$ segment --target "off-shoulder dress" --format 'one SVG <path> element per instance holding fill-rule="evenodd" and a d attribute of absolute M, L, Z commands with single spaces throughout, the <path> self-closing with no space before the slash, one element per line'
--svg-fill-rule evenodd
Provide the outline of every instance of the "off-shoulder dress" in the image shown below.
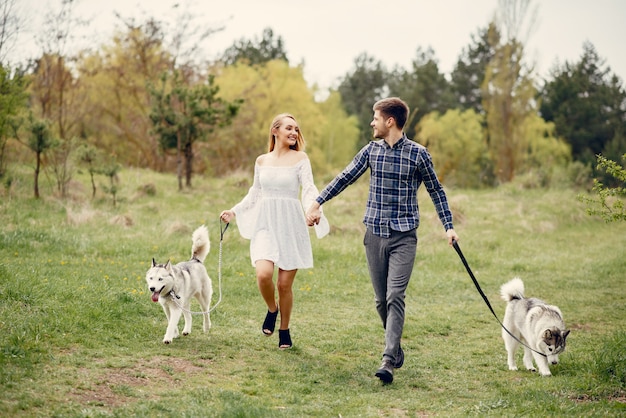
<path fill-rule="evenodd" d="M 284 270 L 313 268 L 312 249 L 304 212 L 319 194 L 314 182 L 309 158 L 304 158 L 292 166 L 270 166 L 255 164 L 253 184 L 244 199 L 232 208 L 237 218 L 237 225 L 242 237 L 250 240 L 250 254 L 252 265 L 258 260 L 270 260 L 278 267 Z M 317 237 L 321 238 L 329 232 L 329 224 L 323 215 L 319 224 L 315 226 Z"/>

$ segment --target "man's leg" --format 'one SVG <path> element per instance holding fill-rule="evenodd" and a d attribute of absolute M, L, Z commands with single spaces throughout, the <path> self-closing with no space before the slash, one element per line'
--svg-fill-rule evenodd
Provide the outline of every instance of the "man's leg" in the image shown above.
<path fill-rule="evenodd" d="M 399 351 L 401 338 L 405 319 L 405 298 L 406 292 L 412 272 L 415 260 L 417 241 L 416 230 L 405 232 L 398 232 L 392 231 L 392 235 L 389 246 L 386 303 L 387 314 L 385 340 L 386 344 L 383 358 L 388 358 L 394 363 L 398 360 L 397 356 Z"/>
<path fill-rule="evenodd" d="M 367 229 L 364 242 L 370 275 L 375 295 L 376 308 L 386 332 L 385 336 L 386 346 L 382 357 L 395 362 L 400 345 L 400 341 L 404 324 L 405 294 L 413 268 L 415 258 L 417 242 L 416 230 L 405 232 L 398 232 L 392 231 L 392 236 L 388 238 L 377 237 Z"/>
<path fill-rule="evenodd" d="M 382 238 L 375 235 L 368 229 L 365 234 L 364 242 L 370 277 L 374 292 L 376 309 L 381 319 L 384 328 L 386 327 L 387 315 L 387 305 L 386 301 L 387 287 L 388 261 L 388 256 L 387 247 L 389 240 L 388 238 Z"/>

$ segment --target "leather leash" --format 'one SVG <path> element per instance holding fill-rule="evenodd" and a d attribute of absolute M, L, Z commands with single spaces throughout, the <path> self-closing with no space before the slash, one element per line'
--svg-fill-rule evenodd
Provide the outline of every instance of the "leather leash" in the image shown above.
<path fill-rule="evenodd" d="M 530 347 L 509 331 L 500 320 L 496 314 L 489 301 L 487 297 L 481 288 L 471 269 L 462 252 L 459 246 L 457 240 L 453 241 L 453 246 L 459 256 L 474 284 L 479 293 L 482 297 L 485 302 L 493 315 L 496 319 L 502 328 L 513 338 L 517 341 L 523 346 L 540 355 L 547 357 L 544 353 L 538 351 Z"/>

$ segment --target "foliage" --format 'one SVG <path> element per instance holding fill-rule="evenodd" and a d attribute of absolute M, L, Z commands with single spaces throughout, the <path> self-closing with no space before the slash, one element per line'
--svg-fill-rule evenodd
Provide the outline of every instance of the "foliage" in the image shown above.
<path fill-rule="evenodd" d="M 598 164 L 598 170 L 604 170 L 609 175 L 616 179 L 619 185 L 614 187 L 607 187 L 597 179 L 594 179 L 593 191 L 598 195 L 594 198 L 590 198 L 580 194 L 577 199 L 587 204 L 587 214 L 594 216 L 599 216 L 607 222 L 626 221 L 626 208 L 624 204 L 626 197 L 626 169 L 617 163 L 598 154 L 597 158 Z M 624 154 L 621 159 L 626 163 L 626 154 Z"/>
<path fill-rule="evenodd" d="M 279 35 L 275 40 L 273 30 L 269 27 L 264 29 L 260 40 L 256 39 L 252 40 L 241 39 L 237 41 L 223 53 L 222 60 L 225 65 L 233 65 L 237 63 L 253 66 L 263 64 L 275 60 L 281 60 L 288 61 L 283 39 Z"/>
<path fill-rule="evenodd" d="M 243 99 L 245 104 L 235 118 L 231 126 L 224 128 L 212 135 L 209 141 L 206 156 L 213 174 L 222 175 L 227 172 L 240 169 L 250 171 L 257 156 L 268 151 L 268 139 L 269 125 L 276 114 L 285 112 L 293 114 L 300 126 L 312 164 L 315 173 L 344 162 L 354 154 L 356 141 L 354 119 L 345 114 L 339 106 L 339 96 L 331 94 L 325 102 L 317 103 L 304 78 L 302 67 L 292 67 L 282 60 L 275 60 L 254 67 L 238 64 L 221 68 L 215 78 L 220 88 L 220 96 L 226 100 Z M 340 144 L 334 138 L 341 138 Z"/>
<path fill-rule="evenodd" d="M 585 43 L 581 62 L 557 67 L 539 95 L 535 90 L 537 81 L 531 67 L 526 64 L 522 31 L 532 0 L 500 0 L 500 19 L 477 31 L 459 56 L 455 67 L 449 77 L 441 72 L 434 50 L 418 46 L 409 69 L 397 66 L 389 71 L 381 61 L 364 52 L 355 58 L 353 68 L 342 77 L 336 91 L 330 89 L 328 99 L 316 101 L 316 97 L 327 97 L 303 79 L 304 63 L 290 66 L 283 38 L 267 27 L 258 38 L 237 40 L 216 62 L 206 62 L 196 39 L 203 41 L 222 28 L 193 26 L 193 11 L 181 14 L 173 27 L 148 16 L 143 22 L 117 16 L 122 24 L 109 40 L 85 50 L 74 49 L 71 43 L 79 34 L 73 30 L 82 23 L 73 16 L 77 1 L 63 0 L 57 14 L 49 14 L 35 37 L 43 51 L 27 70 L 18 70 L 3 79 L 24 83 L 30 79 L 28 108 L 36 117 L 50 120 L 50 128 L 62 146 L 46 156 L 46 166 L 56 178 L 58 194 L 63 195 L 70 179 L 73 144 L 90 145 L 119 162 L 123 167 L 138 166 L 171 173 L 179 167 L 172 145 L 179 141 L 172 132 L 156 132 L 150 118 L 153 104 L 149 86 L 161 85 L 161 74 L 170 74 L 163 93 L 170 95 L 175 71 L 182 72 L 181 85 L 192 88 L 207 82 L 210 73 L 221 90 L 217 96 L 227 101 L 244 100 L 232 125 L 219 127 L 192 146 L 179 148 L 188 163 L 185 172 L 187 180 L 194 174 L 222 175 L 244 168 L 248 171 L 257 155 L 264 152 L 268 121 L 278 112 L 293 112 L 304 129 L 314 170 L 325 176 L 345 164 L 359 148 L 371 140 L 372 104 L 385 96 L 398 95 L 408 102 L 412 112 L 405 130 L 411 138 L 418 138 L 419 122 L 429 113 L 438 112 L 440 124 L 449 109 L 472 110 L 482 117 L 482 128 L 490 154 L 476 161 L 479 166 L 464 169 L 471 176 L 461 182 L 482 178 L 481 185 L 503 184 L 523 175 L 533 187 L 552 184 L 552 178 L 570 179 L 577 184 L 583 183 L 596 153 L 617 161 L 626 150 L 626 94 L 618 77 L 610 73 L 591 44 Z M 14 143 L 11 137 L 23 134 L 14 111 L 7 120 L 5 112 L 7 96 L 3 90 L 0 109 L 0 176 L 10 151 L 17 161 L 26 162 L 28 151 Z M 599 181 L 610 187 L 614 180 L 600 171 L 595 174 Z M 576 165 L 569 163 L 562 139 L 570 145 Z M 189 121 L 189 130 L 203 130 L 203 125 Z M 3 36 L 12 34 L 4 32 L 0 34 L 0 54 L 4 54 Z M 177 3 L 171 9 L 176 12 L 185 8 Z M 575 168 L 583 167 L 584 174 L 575 175 Z M 441 174 L 453 181 L 446 167 Z M 13 0 L 5 0 L 4 6 L 14 7 Z M 16 20 L 6 21 L 11 31 Z M 537 109 L 547 123 L 536 117 Z"/>
<path fill-rule="evenodd" d="M 58 146 L 59 140 L 53 134 L 50 128 L 48 121 L 31 117 L 30 122 L 29 133 L 26 145 L 35 153 L 36 162 L 34 172 L 34 181 L 33 185 L 34 189 L 34 197 L 38 199 L 40 197 L 39 188 L 39 176 L 42 166 L 42 159 L 45 152 Z"/>
<path fill-rule="evenodd" d="M 165 49 L 163 29 L 158 21 L 150 19 L 140 24 L 128 23 L 124 31 L 117 32 L 109 43 L 103 45 L 96 51 L 82 54 L 77 64 L 83 84 L 88 95 L 88 108 L 92 110 L 83 118 L 83 136 L 108 155 L 115 155 L 120 163 L 126 165 L 137 165 L 163 171 L 169 162 L 160 150 L 157 136 L 151 134 L 152 124 L 149 117 L 151 101 L 148 85 L 157 85 L 162 74 L 171 68 L 172 60 L 171 54 Z"/>
<path fill-rule="evenodd" d="M 106 164 L 101 167 L 98 171 L 107 177 L 109 182 L 108 186 L 102 186 L 105 192 L 111 195 L 113 207 L 117 206 L 117 204 L 119 189 L 118 185 L 119 183 L 118 173 L 120 172 L 122 168 L 120 164 L 113 160 L 111 160 Z"/>
<path fill-rule="evenodd" d="M 495 52 L 489 42 L 489 33 L 496 30 L 494 22 L 491 22 L 488 27 L 479 30 L 471 36 L 472 43 L 463 49 L 451 74 L 451 89 L 458 105 L 462 110 L 472 109 L 479 114 L 484 114 L 481 86 L 485 77 L 486 69 L 490 61 L 494 58 Z"/>
<path fill-rule="evenodd" d="M 579 62 L 572 63 L 566 62 L 561 66 L 556 66 L 552 72 L 552 79 L 544 84 L 541 94 L 541 114 L 544 119 L 555 123 L 557 135 L 566 139 L 571 146 L 574 159 L 587 163 L 595 162 L 595 155 L 601 153 L 610 158 L 617 159 L 626 151 L 626 144 L 620 137 L 626 129 L 626 93 L 619 78 L 610 72 L 610 67 L 606 66 L 593 45 L 589 42 L 584 42 L 582 55 Z M 612 154 L 607 156 L 607 148 L 614 138 Z"/>
<path fill-rule="evenodd" d="M 504 17 L 501 19 L 500 26 L 492 25 L 488 36 L 489 42 L 494 51 L 494 55 L 487 68 L 482 86 L 483 106 L 487 114 L 488 142 L 497 180 L 502 183 L 510 182 L 521 169 L 525 151 L 528 146 L 528 138 L 524 136 L 523 127 L 535 110 L 534 105 L 535 90 L 529 69 L 524 65 L 524 46 L 514 28 L 520 28 L 526 14 L 529 1 L 523 2 L 524 7 L 521 11 L 517 11 L 517 3 L 509 1 L 504 3 L 501 13 Z M 504 32 L 509 33 L 508 39 L 502 36 Z"/>
<path fill-rule="evenodd" d="M 218 96 L 219 88 L 215 83 L 215 77 L 211 74 L 206 81 L 194 85 L 192 80 L 185 80 L 183 71 L 175 70 L 170 85 L 167 72 L 162 76 L 160 88 L 151 88 L 150 93 L 153 100 L 153 106 L 150 118 L 154 126 L 155 133 L 159 136 L 161 147 L 165 150 L 176 147 L 177 162 L 177 171 L 179 182 L 179 190 L 182 190 L 182 159 L 184 155 L 185 167 L 185 183 L 186 187 L 191 187 L 192 167 L 194 152 L 194 143 L 205 138 L 218 127 L 224 127 L 229 125 L 238 112 L 242 101 L 238 99 L 228 102 Z"/>
<path fill-rule="evenodd" d="M 438 63 L 433 50 L 429 48 L 425 51 L 418 47 L 410 70 L 396 68 L 388 78 L 389 95 L 401 97 L 409 106 L 411 113 L 404 128 L 405 132 L 409 138 L 414 138 L 416 133 L 416 126 L 423 116 L 431 112 L 445 113 L 449 109 L 455 107 L 449 83 L 446 78 L 439 70 Z"/>
<path fill-rule="evenodd" d="M 546 187 L 550 185 L 552 176 L 556 170 L 564 169 L 571 161 L 571 153 L 569 145 L 562 139 L 555 136 L 555 128 L 553 124 L 545 121 L 536 114 L 531 114 L 526 119 L 520 129 L 521 133 L 527 142 L 527 148 L 520 153 L 520 163 L 519 172 L 524 173 L 537 173 L 541 178 L 539 187 Z"/>
<path fill-rule="evenodd" d="M 310 148 L 309 154 L 315 173 L 334 173 L 339 169 L 343 169 L 349 163 L 356 152 L 358 137 L 359 139 L 359 127 L 356 115 L 348 115 L 343 106 L 340 94 L 336 91 L 332 91 L 328 98 L 323 102 L 319 104 L 320 111 L 324 118 L 314 142 L 312 142 L 315 146 Z"/>
<path fill-rule="evenodd" d="M 372 138 L 371 124 L 373 112 L 372 108 L 375 102 L 383 98 L 388 95 L 387 79 L 388 75 L 385 67 L 380 60 L 363 53 L 354 59 L 354 66 L 353 70 L 344 76 L 338 88 L 338 91 L 342 98 L 342 102 L 346 110 L 349 115 L 354 115 L 358 118 L 360 133 L 358 148 L 360 148 L 368 143 Z"/>
<path fill-rule="evenodd" d="M 27 80 L 25 75 L 21 69 L 11 69 L 0 63 L 0 179 L 6 174 L 7 153 L 7 144 L 9 139 L 15 135 L 16 118 L 20 112 L 26 109 L 28 97 L 26 93 L 27 84 Z"/>
<path fill-rule="evenodd" d="M 435 112 L 428 114 L 422 118 L 419 124 L 418 141 L 429 148 L 439 178 L 447 187 L 478 188 L 489 183 L 489 177 L 491 170 L 487 146 L 482 127 L 483 117 L 470 108 L 462 112 L 458 109 L 448 110 L 443 116 Z"/>
<path fill-rule="evenodd" d="M 92 188 L 92 200 L 96 195 L 97 189 L 94 176 L 99 172 L 100 168 L 101 153 L 99 149 L 94 146 L 87 144 L 83 144 L 76 150 L 77 158 L 78 162 L 86 166 L 90 177 L 90 181 Z"/>

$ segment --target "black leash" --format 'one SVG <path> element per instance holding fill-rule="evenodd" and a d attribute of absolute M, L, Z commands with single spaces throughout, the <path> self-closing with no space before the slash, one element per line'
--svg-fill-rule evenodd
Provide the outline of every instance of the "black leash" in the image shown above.
<path fill-rule="evenodd" d="M 543 353 L 538 351 L 530 347 L 510 332 L 504 325 L 497 316 L 490 303 L 487 297 L 482 290 L 470 267 L 465 258 L 459 246 L 457 240 L 453 241 L 453 246 L 459 256 L 474 284 L 479 293 L 482 297 L 485 302 L 493 315 L 504 330 L 512 337 L 522 345 L 532 351 L 545 357 L 548 357 Z"/>

